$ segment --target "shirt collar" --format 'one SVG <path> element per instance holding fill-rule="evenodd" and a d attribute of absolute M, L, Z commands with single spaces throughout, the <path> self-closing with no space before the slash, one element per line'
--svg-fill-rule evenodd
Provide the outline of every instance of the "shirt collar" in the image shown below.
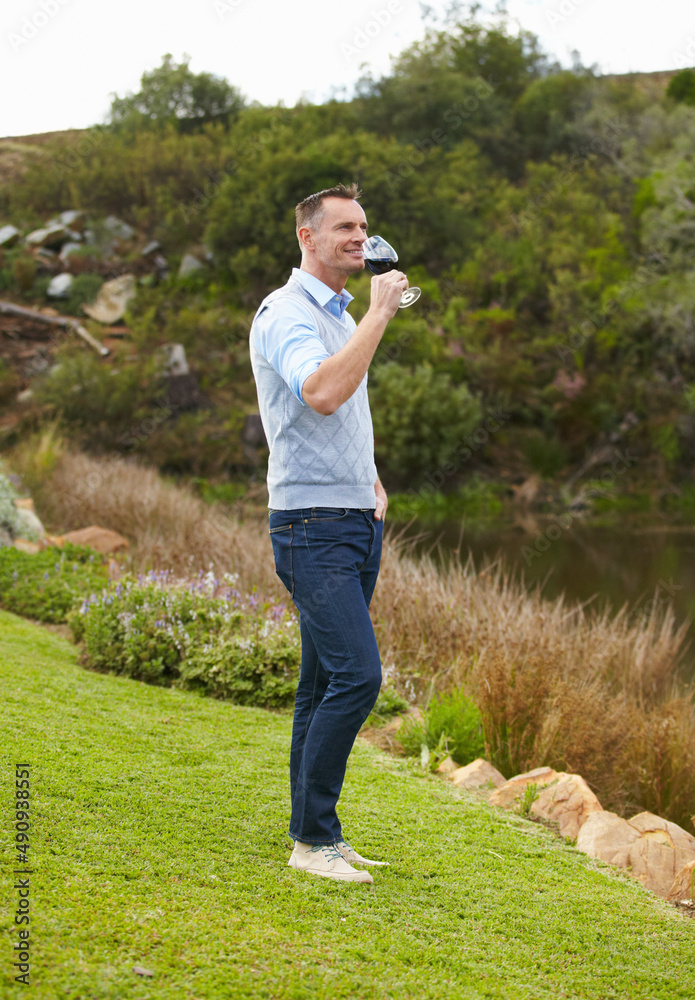
<path fill-rule="evenodd" d="M 335 293 L 331 288 L 307 271 L 294 267 L 291 275 L 300 282 L 304 289 L 310 293 L 320 306 L 324 308 L 338 305 L 341 318 L 348 304 L 355 298 L 344 289 L 340 294 Z"/>

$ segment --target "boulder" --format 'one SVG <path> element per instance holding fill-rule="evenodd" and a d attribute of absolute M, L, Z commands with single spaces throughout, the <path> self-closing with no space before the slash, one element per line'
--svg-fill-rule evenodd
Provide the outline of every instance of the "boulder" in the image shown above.
<path fill-rule="evenodd" d="M 179 278 L 185 278 L 203 269 L 205 265 L 196 257 L 190 253 L 185 253 L 179 266 L 178 275 Z"/>
<path fill-rule="evenodd" d="M 630 848 L 629 861 L 632 872 L 645 886 L 661 896 L 667 897 L 678 873 L 687 865 L 695 860 L 695 838 L 676 824 L 648 812 L 643 812 L 630 819 L 628 824 L 641 833 L 641 837 Z"/>
<path fill-rule="evenodd" d="M 469 789 L 473 789 L 486 786 L 491 782 L 494 787 L 498 788 L 504 784 L 506 779 L 494 766 L 482 758 L 478 758 L 472 762 L 451 772 L 448 777 L 455 785 Z"/>
<path fill-rule="evenodd" d="M 600 802 L 581 776 L 558 771 L 557 781 L 545 786 L 531 806 L 530 815 L 558 825 L 560 836 L 576 839 L 580 830 L 590 815 L 603 811 Z"/>
<path fill-rule="evenodd" d="M 589 816 L 581 828 L 577 838 L 577 848 L 588 855 L 629 870 L 647 888 L 664 898 L 668 897 L 678 874 L 689 864 L 695 861 L 695 838 L 675 824 L 649 813 L 642 813 L 627 821 L 609 812 L 598 812 Z"/>
<path fill-rule="evenodd" d="M 45 528 L 33 509 L 33 501 L 27 501 L 20 498 L 14 500 L 14 504 L 17 510 L 17 525 L 15 529 L 15 534 L 20 538 L 35 541 L 45 536 Z"/>
<path fill-rule="evenodd" d="M 109 215 L 103 222 L 103 229 L 113 238 L 123 241 L 128 241 L 134 238 L 136 234 L 135 229 L 125 222 L 114 215 Z"/>
<path fill-rule="evenodd" d="M 86 226 L 86 215 L 84 211 L 78 210 L 67 210 L 60 213 L 56 220 L 51 220 L 63 225 L 69 229 L 77 232 L 81 234 Z"/>
<path fill-rule="evenodd" d="M 491 793 L 489 800 L 491 804 L 505 807 L 512 804 L 523 795 L 525 788 L 529 785 L 534 784 L 539 787 L 547 785 L 557 779 L 558 773 L 550 767 L 540 767 L 513 777 Z"/>
<path fill-rule="evenodd" d="M 436 769 L 436 772 L 442 774 L 449 774 L 457 769 L 459 767 L 450 755 L 443 759 Z"/>
<path fill-rule="evenodd" d="M 62 247 L 59 254 L 59 258 L 61 262 L 65 263 L 71 255 L 82 248 L 82 244 L 77 242 L 67 242 Z"/>
<path fill-rule="evenodd" d="M 676 902 L 680 903 L 685 902 L 695 903 L 695 859 L 684 866 L 675 878 L 667 897 L 669 902 Z"/>
<path fill-rule="evenodd" d="M 602 811 L 590 815 L 582 826 L 577 837 L 577 849 L 590 856 L 621 867 L 627 867 L 627 857 L 630 846 L 640 837 L 640 833 L 624 819 L 609 811 Z"/>
<path fill-rule="evenodd" d="M 26 244 L 32 247 L 46 247 L 52 249 L 57 249 L 70 240 L 70 232 L 63 224 L 54 224 L 33 231 L 27 235 L 25 240 Z"/>
<path fill-rule="evenodd" d="M 36 554 L 41 551 L 42 547 L 40 543 L 27 540 L 23 538 L 16 538 L 12 544 L 14 548 L 28 554 Z"/>
<path fill-rule="evenodd" d="M 72 274 L 65 272 L 53 277 L 48 286 L 46 293 L 49 297 L 56 298 L 68 298 L 71 286 L 74 280 Z"/>
<path fill-rule="evenodd" d="M 101 323 L 111 324 L 122 318 L 125 313 L 128 304 L 136 295 L 135 277 L 131 274 L 126 274 L 104 283 L 93 303 L 82 306 L 84 312 L 92 318 Z"/>
<path fill-rule="evenodd" d="M 21 234 L 17 228 L 9 224 L 0 227 L 0 247 L 9 248 L 17 242 Z"/>
<path fill-rule="evenodd" d="M 124 550 L 129 547 L 128 541 L 120 533 L 94 525 L 83 529 L 69 532 L 59 538 L 63 543 L 68 542 L 77 545 L 89 546 L 99 552 L 105 554 Z"/>
<path fill-rule="evenodd" d="M 172 376 L 187 375 L 190 371 L 186 357 L 184 345 L 177 343 L 164 344 L 162 348 L 163 360 L 163 369 L 165 375 Z"/>

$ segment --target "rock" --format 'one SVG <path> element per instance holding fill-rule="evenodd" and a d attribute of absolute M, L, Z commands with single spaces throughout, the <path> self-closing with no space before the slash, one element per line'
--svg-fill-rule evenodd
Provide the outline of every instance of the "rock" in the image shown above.
<path fill-rule="evenodd" d="M 642 835 L 631 847 L 629 859 L 632 872 L 650 889 L 662 897 L 667 897 L 677 875 L 686 865 L 695 860 L 695 838 L 676 824 L 648 812 L 643 812 L 629 819 L 630 826 L 639 831 Z"/>
<path fill-rule="evenodd" d="M 126 241 L 133 239 L 136 234 L 135 229 L 114 215 L 109 215 L 103 222 L 103 228 L 110 236 L 116 239 Z"/>
<path fill-rule="evenodd" d="M 64 272 L 52 278 L 48 286 L 46 293 L 49 297 L 56 298 L 68 298 L 73 279 L 72 274 Z"/>
<path fill-rule="evenodd" d="M 682 868 L 675 878 L 667 897 L 669 902 L 695 902 L 695 861 L 691 861 Z"/>
<path fill-rule="evenodd" d="M 64 264 L 69 257 L 82 248 L 82 244 L 75 242 L 68 242 L 63 245 L 59 254 L 59 258 Z"/>
<path fill-rule="evenodd" d="M 160 242 L 156 240 L 151 240 L 145 247 L 141 252 L 142 257 L 148 256 L 162 249 Z"/>
<path fill-rule="evenodd" d="M 245 415 L 242 433 L 242 440 L 243 444 L 254 448 L 265 447 L 267 442 L 259 412 Z"/>
<path fill-rule="evenodd" d="M 84 211 L 78 210 L 67 210 L 60 213 L 55 221 L 59 222 L 66 227 L 81 234 L 84 230 L 86 225 L 86 215 Z"/>
<path fill-rule="evenodd" d="M 450 755 L 440 762 L 435 772 L 442 774 L 449 774 L 458 769 L 458 765 L 454 761 Z"/>
<path fill-rule="evenodd" d="M 456 786 L 471 789 L 483 787 L 491 782 L 497 789 L 505 784 L 505 778 L 494 766 L 482 758 L 479 758 L 465 766 L 458 768 L 449 774 L 449 778 Z"/>
<path fill-rule="evenodd" d="M 643 812 L 636 815 L 629 820 L 630 825 L 641 831 L 644 835 L 671 845 L 676 850 L 695 851 L 695 837 L 674 823 L 649 812 Z"/>
<path fill-rule="evenodd" d="M 489 800 L 491 804 L 505 807 L 515 802 L 517 798 L 523 795 L 525 789 L 528 785 L 535 784 L 539 787 L 547 785 L 557 779 L 558 773 L 549 767 L 539 767 L 529 772 L 513 777 L 491 793 Z"/>
<path fill-rule="evenodd" d="M 17 228 L 9 224 L 0 227 L 0 247 L 9 248 L 17 242 L 21 234 Z"/>
<path fill-rule="evenodd" d="M 627 869 L 649 889 L 664 898 L 668 897 L 678 874 L 695 859 L 695 838 L 675 824 L 649 813 L 642 813 L 627 822 L 609 811 L 590 815 L 580 830 L 577 839 L 577 848 L 590 856 Z"/>
<path fill-rule="evenodd" d="M 179 266 L 178 275 L 179 278 L 185 278 L 203 269 L 205 265 L 193 255 L 187 252 L 183 257 Z"/>
<path fill-rule="evenodd" d="M 590 815 L 603 811 L 599 801 L 581 776 L 558 771 L 558 781 L 545 786 L 530 808 L 530 815 L 557 824 L 561 836 L 576 839 L 580 830 Z"/>
<path fill-rule="evenodd" d="M 22 505 L 22 502 L 15 499 L 14 504 L 17 511 L 17 526 L 14 533 L 21 538 L 33 541 L 37 541 L 46 534 L 45 529 L 41 521 L 33 510 L 33 505 L 29 507 Z"/>
<path fill-rule="evenodd" d="M 65 226 L 59 224 L 57 225 L 51 225 L 35 230 L 26 236 L 25 243 L 30 246 L 54 249 L 59 249 L 64 243 L 69 241 L 70 237 L 69 232 Z"/>
<path fill-rule="evenodd" d="M 186 411 L 194 411 L 208 405 L 208 401 L 200 389 L 196 375 L 192 373 L 184 375 L 174 375 L 168 377 L 164 399 L 165 406 L 170 410 L 175 412 Z"/>
<path fill-rule="evenodd" d="M 162 351 L 165 357 L 164 366 L 164 373 L 169 376 L 188 375 L 190 370 L 187 361 L 184 347 L 181 343 L 163 344 Z"/>
<path fill-rule="evenodd" d="M 125 313 L 128 304 L 136 295 L 135 277 L 131 274 L 127 274 L 106 282 L 101 288 L 94 302 L 88 305 L 82 306 L 84 312 L 92 318 L 104 324 L 111 324 L 122 318 Z"/>
<path fill-rule="evenodd" d="M 522 504 L 532 504 L 536 499 L 541 487 L 541 479 L 539 475 L 534 473 L 520 485 L 512 485 L 515 502 Z"/>
<path fill-rule="evenodd" d="M 29 403 L 33 400 L 34 396 L 33 392 L 29 387 L 19 392 L 16 398 L 17 402 L 21 404 L 25 404 Z"/>
<path fill-rule="evenodd" d="M 167 278 L 169 273 L 168 268 L 168 261 L 162 254 L 158 253 L 154 256 L 154 261 L 157 271 L 157 275 L 160 280 L 164 280 Z"/>
<path fill-rule="evenodd" d="M 16 538 L 13 543 L 13 547 L 20 551 L 30 554 L 36 554 L 42 550 L 42 546 L 37 542 L 30 541 L 23 538 Z"/>
<path fill-rule="evenodd" d="M 615 864 L 622 868 L 627 866 L 627 856 L 630 845 L 640 837 L 640 833 L 624 819 L 609 811 L 602 811 L 590 815 L 582 826 L 577 837 L 577 849 L 591 857 L 597 858 L 607 863 Z"/>
<path fill-rule="evenodd" d="M 77 545 L 85 545 L 105 554 L 124 550 L 129 547 L 129 543 L 120 533 L 94 525 L 86 528 L 70 532 L 60 537 L 63 543 L 68 542 Z"/>
<path fill-rule="evenodd" d="M 4 528 L 0 526 L 0 548 L 12 546 L 12 538 L 9 532 Z"/>

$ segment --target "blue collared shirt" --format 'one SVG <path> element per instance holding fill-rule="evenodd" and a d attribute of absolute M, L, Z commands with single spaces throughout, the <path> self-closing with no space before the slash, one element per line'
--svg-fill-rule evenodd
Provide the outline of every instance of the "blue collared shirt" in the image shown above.
<path fill-rule="evenodd" d="M 326 358 L 330 357 L 318 333 L 310 312 L 298 302 L 284 299 L 280 302 L 271 302 L 255 319 L 253 332 L 256 348 L 288 385 L 295 396 L 303 405 L 302 388 L 304 382 Z M 346 309 L 354 297 L 344 289 L 338 294 L 309 272 L 294 267 L 292 274 L 319 305 L 345 324 L 350 336 L 357 325 Z"/>

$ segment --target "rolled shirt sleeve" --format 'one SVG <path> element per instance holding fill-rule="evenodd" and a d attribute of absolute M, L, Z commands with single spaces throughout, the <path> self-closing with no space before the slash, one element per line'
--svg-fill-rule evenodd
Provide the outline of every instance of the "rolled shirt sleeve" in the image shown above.
<path fill-rule="evenodd" d="M 281 304 L 270 303 L 255 317 L 253 334 L 256 348 L 287 384 L 298 400 L 305 405 L 302 395 L 302 388 L 305 381 L 329 355 L 313 323 L 311 314 L 299 304 L 284 300 Z"/>

